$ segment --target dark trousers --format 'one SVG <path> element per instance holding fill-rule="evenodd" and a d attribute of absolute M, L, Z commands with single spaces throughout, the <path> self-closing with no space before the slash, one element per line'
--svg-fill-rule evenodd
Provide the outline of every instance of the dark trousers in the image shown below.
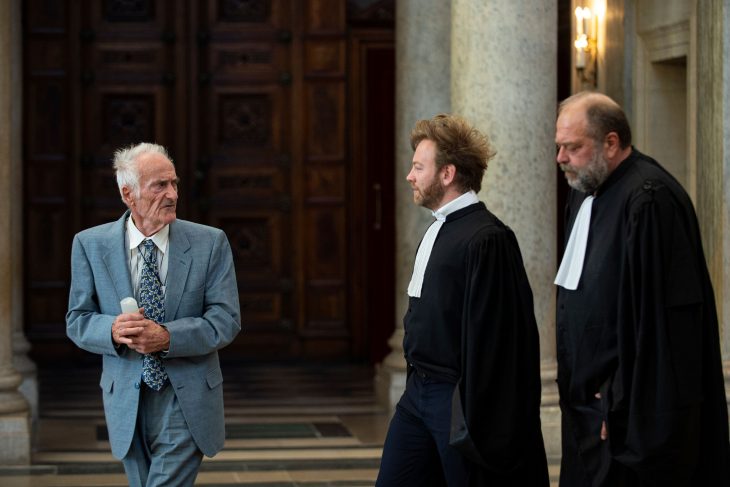
<path fill-rule="evenodd" d="M 412 371 L 408 378 L 405 391 L 396 408 L 384 444 L 379 474 L 376 487 L 418 487 L 439 486 L 462 487 L 468 484 L 469 462 L 455 449 L 449 445 L 452 394 L 456 384 L 445 382 L 439 382 Z"/>

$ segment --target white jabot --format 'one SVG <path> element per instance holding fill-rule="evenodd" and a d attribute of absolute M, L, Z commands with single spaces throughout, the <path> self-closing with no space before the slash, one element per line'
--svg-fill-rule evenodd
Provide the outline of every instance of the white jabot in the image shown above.
<path fill-rule="evenodd" d="M 576 290 L 582 273 L 591 219 L 592 205 L 594 197 L 589 195 L 582 203 L 572 228 L 562 261 L 555 279 L 554 283 L 568 290 Z"/>
<path fill-rule="evenodd" d="M 448 215 L 454 212 L 478 202 L 478 197 L 474 191 L 469 191 L 456 198 L 432 213 L 435 219 L 436 219 L 427 230 L 418 249 L 415 261 L 412 277 L 408 287 L 408 295 L 412 297 L 416 297 L 420 298 L 426 268 L 435 242 L 439 232 Z"/>

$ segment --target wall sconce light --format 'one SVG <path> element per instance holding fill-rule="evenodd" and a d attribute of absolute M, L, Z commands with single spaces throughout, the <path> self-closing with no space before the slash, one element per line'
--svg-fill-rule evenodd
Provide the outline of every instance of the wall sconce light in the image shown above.
<path fill-rule="evenodd" d="M 578 5 L 575 10 L 575 35 L 574 46 L 576 50 L 575 55 L 575 66 L 580 82 L 591 85 L 593 87 L 597 86 L 597 77 L 599 37 L 599 30 L 605 11 L 605 0 L 597 0 L 592 3 L 592 8 L 587 6 Z"/>

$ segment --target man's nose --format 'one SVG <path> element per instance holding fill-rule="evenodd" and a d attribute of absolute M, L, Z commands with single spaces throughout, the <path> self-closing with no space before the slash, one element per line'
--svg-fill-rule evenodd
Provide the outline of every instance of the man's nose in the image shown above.
<path fill-rule="evenodd" d="M 564 147 L 559 147 L 556 157 L 556 162 L 562 164 L 568 162 L 565 152 L 566 152 Z"/>

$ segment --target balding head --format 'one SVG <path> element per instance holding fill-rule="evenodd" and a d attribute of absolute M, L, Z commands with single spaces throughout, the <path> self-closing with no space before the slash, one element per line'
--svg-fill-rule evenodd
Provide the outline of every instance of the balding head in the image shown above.
<path fill-rule="evenodd" d="M 569 112 L 575 117 L 584 116 L 586 135 L 595 141 L 601 143 L 609 133 L 613 132 L 617 134 L 621 148 L 625 149 L 631 146 L 632 140 L 630 127 L 624 112 L 616 102 L 605 94 L 587 91 L 583 91 L 571 96 L 559 104 L 558 117 Z"/>
<path fill-rule="evenodd" d="M 617 103 L 607 96 L 599 93 L 582 92 L 568 98 L 560 105 L 556 126 L 556 143 L 558 150 L 556 161 L 564 172 L 570 186 L 580 191 L 593 194 L 601 186 L 606 179 L 631 153 L 631 132 L 624 113 Z"/>

